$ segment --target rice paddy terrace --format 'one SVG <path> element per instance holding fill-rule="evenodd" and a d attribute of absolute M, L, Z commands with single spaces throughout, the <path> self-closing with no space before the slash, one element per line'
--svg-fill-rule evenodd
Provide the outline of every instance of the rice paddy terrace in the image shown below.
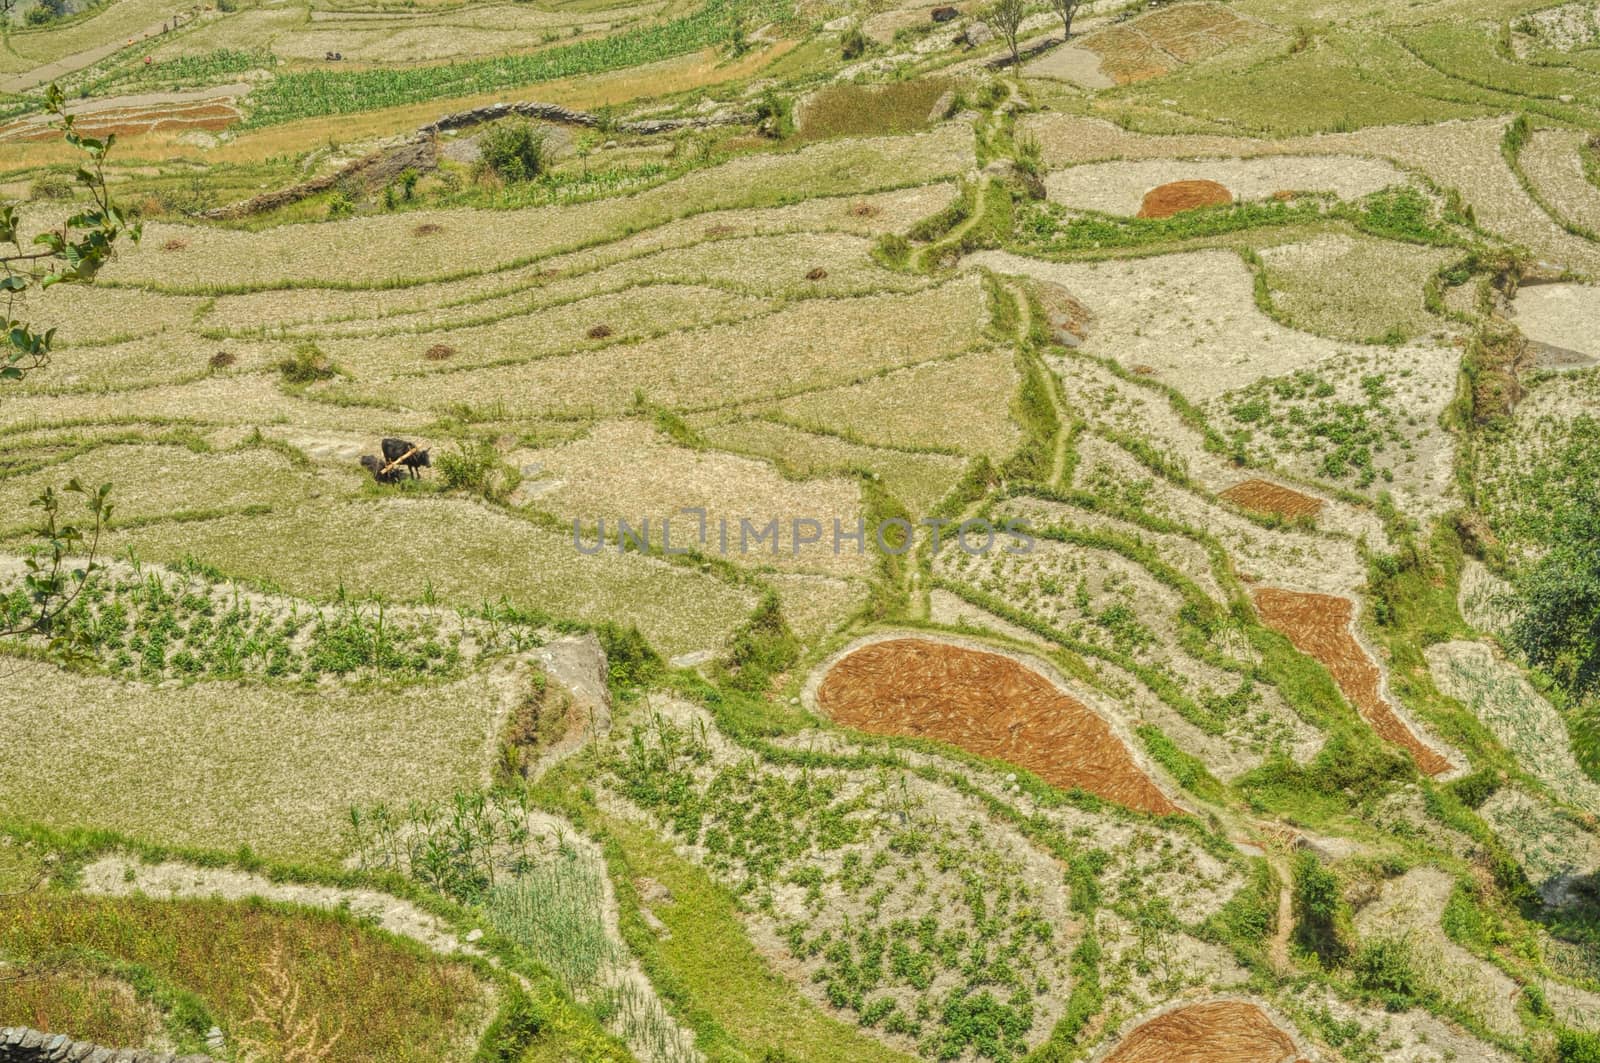
<path fill-rule="evenodd" d="M 0 196 L 17 211 L 8 277 L 109 195 L 133 223 L 94 275 L 18 291 L 13 373 L 0 380 L 0 1059 L 47 1058 L 71 1042 L 229 1061 L 1102 1061 L 1106 1063 L 1576 1062 L 1600 1058 L 1600 677 L 1586 586 L 1600 520 L 1600 9 L 1585 0 L 1094 2 L 1051 6 L 734 0 L 225 0 L 181 9 L 149 0 L 23 0 L 0 18 Z M 81 137 L 115 136 L 98 172 L 62 134 L 63 112 Z"/>

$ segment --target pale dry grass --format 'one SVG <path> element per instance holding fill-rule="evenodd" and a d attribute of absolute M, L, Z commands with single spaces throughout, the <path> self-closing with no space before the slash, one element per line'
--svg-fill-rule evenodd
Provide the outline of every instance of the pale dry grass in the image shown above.
<path fill-rule="evenodd" d="M 950 492 L 961 475 L 966 462 L 957 456 L 894 450 L 852 443 L 834 436 L 811 433 L 790 426 L 759 418 L 748 418 L 710 426 L 701 433 L 716 446 L 732 451 L 766 457 L 799 475 L 808 476 L 857 470 L 869 470 L 886 490 L 915 513 L 924 513 Z"/>
<path fill-rule="evenodd" d="M 508 416 L 535 416 L 552 413 L 585 416 L 613 414 L 630 409 L 639 399 L 665 406 L 714 406 L 841 384 L 883 369 L 969 349 L 978 343 L 986 311 L 977 283 L 960 280 L 925 292 L 804 303 L 734 325 L 718 325 L 611 348 L 603 353 L 541 359 L 523 364 L 432 375 L 422 391 L 405 381 L 369 386 L 359 382 L 333 390 L 360 400 L 441 410 L 457 404 L 488 405 Z M 885 320 L 901 321 L 901 326 L 886 334 Z"/>
<path fill-rule="evenodd" d="M 431 593 L 441 604 L 471 609 L 501 601 L 564 618 L 597 622 L 613 620 L 634 624 L 662 651 L 673 654 L 718 647 L 755 603 L 753 594 L 694 569 L 612 549 L 592 557 L 578 554 L 570 528 L 554 530 L 458 498 L 424 498 L 324 504 L 254 516 L 241 515 L 122 531 L 109 538 L 112 551 L 134 547 L 142 559 L 173 562 L 187 555 L 217 567 L 227 576 L 279 586 L 288 594 L 325 600 L 343 590 L 353 598 L 381 596 L 390 601 L 417 602 Z"/>
<path fill-rule="evenodd" d="M 445 327 L 460 327 L 536 311 L 612 291 L 641 300 L 650 298 L 651 286 L 674 286 L 699 291 L 711 303 L 723 292 L 759 298 L 839 297 L 876 291 L 912 291 L 928 286 L 925 278 L 884 270 L 869 257 L 870 242 L 849 234 L 804 232 L 711 241 L 647 254 L 587 272 L 552 274 L 545 266 L 505 293 L 481 299 L 471 298 L 423 311 L 355 317 L 339 323 L 296 328 L 295 334 L 329 335 L 429 331 Z M 501 274 L 502 282 L 524 277 L 528 269 Z M 819 268 L 826 276 L 812 280 L 806 275 Z M 634 315 L 648 317 L 656 311 L 640 312 Z M 241 296 L 241 300 L 259 299 L 263 296 Z"/>
<path fill-rule="evenodd" d="M 487 325 L 433 330 L 417 330 L 355 338 L 323 338 L 316 343 L 365 390 L 383 383 L 403 381 L 403 389 L 431 389 L 429 382 L 409 378 L 459 372 L 461 367 L 511 363 L 585 352 L 582 357 L 606 359 L 604 347 L 706 328 L 717 323 L 738 322 L 762 316 L 771 309 L 768 301 L 690 285 L 662 285 L 633 288 L 551 307 L 532 309 Z M 425 351 L 440 343 L 456 351 L 446 360 L 435 362 L 424 358 Z M 608 330 L 606 336 L 592 337 L 588 333 L 601 324 Z"/>
<path fill-rule="evenodd" d="M 444 798 L 458 788 L 476 788 L 485 777 L 497 724 L 521 692 L 482 674 L 432 689 L 421 699 L 413 692 L 359 691 L 334 687 L 300 690 L 274 685 L 211 683 L 160 687 L 68 672 L 40 662 L 12 660 L 2 664 L 7 680 L 0 688 L 0 723 L 8 737 L 7 756 L 0 761 L 0 790 L 9 813 L 63 829 L 99 826 L 156 842 L 224 851 L 247 845 L 262 854 L 284 857 L 330 856 L 344 851 L 341 835 L 349 806 Z"/>
<path fill-rule="evenodd" d="M 1068 207 L 1129 216 L 1138 213 L 1143 196 L 1154 187 L 1182 180 L 1210 180 L 1226 186 L 1236 201 L 1265 200 L 1280 191 L 1329 192 L 1349 201 L 1407 181 L 1406 175 L 1386 161 L 1352 156 L 1278 156 L 1269 158 L 1184 160 L 1154 159 L 1107 162 L 1082 165 L 1049 173 L 1045 182 L 1049 198 Z"/>
<path fill-rule="evenodd" d="M 1593 134 L 1581 131 L 1539 130 L 1534 132 L 1521 154 L 1520 161 L 1528 180 L 1561 218 L 1593 231 L 1600 230 L 1600 191 L 1585 175 L 1579 149 Z"/>
<path fill-rule="evenodd" d="M 1600 342 L 1596 338 L 1600 333 L 1600 287 L 1574 283 L 1530 286 L 1519 290 L 1513 305 L 1516 326 L 1528 339 L 1600 360 Z"/>
<path fill-rule="evenodd" d="M 1532 686 L 1517 668 L 1501 658 L 1485 643 L 1456 641 L 1432 645 L 1425 649 L 1431 675 L 1441 692 L 1464 703 L 1533 776 L 1548 785 L 1557 798 L 1593 813 L 1600 813 L 1600 786 L 1583 771 L 1573 754 L 1565 719 Z"/>
<path fill-rule="evenodd" d="M 1520 994 L 1517 985 L 1499 968 L 1449 939 L 1439 921 L 1456 883 L 1448 873 L 1435 868 L 1419 867 L 1383 884 L 1377 899 L 1356 913 L 1355 929 L 1363 939 L 1404 938 L 1419 982 L 1500 1036 L 1517 1039 L 1523 1032 L 1516 1005 Z"/>
<path fill-rule="evenodd" d="M 22 308 L 35 328 L 57 327 L 56 346 L 61 349 L 157 333 L 169 333 L 184 329 L 191 323 L 203 300 L 193 297 L 167 297 L 134 290 L 79 284 L 54 286 L 48 294 L 30 299 Z"/>
<path fill-rule="evenodd" d="M 834 522 L 853 530 L 862 509 L 859 486 L 841 477 L 800 481 L 784 479 L 768 462 L 711 451 L 698 451 L 676 445 L 640 420 L 601 422 L 585 436 L 563 446 L 518 454 L 525 468 L 539 470 L 521 489 L 529 504 L 590 528 L 599 520 L 614 534 L 619 518 L 637 529 L 646 519 L 652 535 L 659 536 L 662 520 L 668 520 L 675 549 L 694 548 L 716 556 L 720 550 L 720 524 L 725 520 L 731 530 L 728 558 L 738 564 L 863 577 L 872 571 L 872 557 L 849 550 L 834 552 L 831 535 Z M 776 517 L 780 532 L 774 542 L 741 554 L 737 545 L 742 520 L 761 529 Z M 795 546 L 792 523 L 796 519 L 815 519 L 825 530 L 820 543 Z M 700 540 L 701 520 L 686 510 L 704 510 L 706 539 Z"/>
<path fill-rule="evenodd" d="M 755 408 L 758 412 L 776 415 L 796 425 L 839 433 L 851 440 L 875 446 L 937 449 L 1000 459 L 1012 452 L 1021 441 L 1021 431 L 1010 416 L 1011 401 L 1020 383 L 1013 352 L 1005 348 L 992 348 L 953 359 L 906 367 L 846 387 L 810 392 Z M 893 329 L 897 334 L 907 327 L 902 324 Z"/>
<path fill-rule="evenodd" d="M 1591 874 L 1600 863 L 1600 839 L 1591 828 L 1582 827 L 1572 819 L 1520 789 L 1505 785 L 1486 801 L 1479 811 L 1516 858 L 1530 880 L 1549 901 L 1560 899 L 1566 892 L 1566 880 Z"/>
<path fill-rule="evenodd" d="M 47 486 L 59 488 L 74 477 L 88 487 L 113 483 L 114 519 L 119 523 L 174 519 L 187 515 L 235 512 L 250 507 L 294 506 L 313 496 L 350 493 L 354 479 L 296 468 L 284 455 L 268 449 L 247 449 L 221 453 L 201 453 L 177 446 L 121 444 L 98 448 L 86 454 L 30 474 L 0 479 L 0 537 L 14 536 L 37 525 L 40 512 L 28 504 Z"/>
<path fill-rule="evenodd" d="M 1392 332 L 1409 339 L 1445 325 L 1424 306 L 1424 287 L 1437 270 L 1461 257 L 1458 250 L 1417 246 L 1363 236 L 1327 234 L 1299 243 L 1276 245 L 1259 251 L 1275 312 L 1296 327 L 1336 339 L 1361 342 Z"/>
<path fill-rule="evenodd" d="M 421 425 L 424 417 L 376 409 L 339 408 L 285 395 L 275 375 L 214 376 L 188 383 L 151 387 L 134 393 L 28 394 L 9 397 L 0 408 L 0 428 L 62 423 L 143 420 L 222 425 L 255 425 L 288 424 L 364 431 L 372 436 Z"/>
<path fill-rule="evenodd" d="M 1138 259 L 1064 263 L 1047 262 L 1005 252 L 984 252 L 971 257 L 971 262 L 1002 273 L 1018 274 L 1063 285 L 1096 316 L 1082 352 L 1116 361 L 1126 370 L 1147 366 L 1155 380 L 1176 388 L 1193 401 L 1203 401 L 1257 380 L 1315 366 L 1341 354 L 1350 346 L 1289 328 L 1267 317 L 1254 302 L 1254 279 L 1236 253 L 1221 250 L 1189 252 Z"/>
<path fill-rule="evenodd" d="M 354 291 L 334 289 L 275 290 L 219 297 L 205 325 L 243 329 L 358 321 L 370 327 L 373 319 L 456 308 L 470 316 L 473 306 L 493 299 L 510 298 L 542 283 L 559 284 L 562 275 L 572 274 L 576 285 L 587 285 L 581 275 L 659 251 L 693 248 L 719 233 L 728 238 L 816 230 L 871 236 L 883 232 L 901 231 L 948 204 L 956 193 L 954 183 L 942 182 L 926 186 L 860 196 L 811 199 L 785 207 L 718 211 L 668 223 L 583 250 L 557 255 L 524 267 L 490 272 L 460 280 L 402 288 Z"/>
<path fill-rule="evenodd" d="M 1075 486 L 1116 497 L 1117 490 L 1136 497 L 1142 509 L 1204 531 L 1217 539 L 1232 558 L 1242 578 L 1332 594 L 1349 594 L 1365 585 L 1366 567 L 1352 541 L 1285 528 L 1269 530 L 1154 475 L 1121 448 L 1093 436 L 1079 440 L 1080 457 L 1074 482 Z"/>
<path fill-rule="evenodd" d="M 190 257 L 211 263 L 205 286 L 216 288 L 260 288 L 297 285 L 382 287 L 484 272 L 622 237 L 690 215 L 742 207 L 783 205 L 804 188 L 808 197 L 856 195 L 939 180 L 967 170 L 974 162 L 971 130 L 946 126 L 917 136 L 827 142 L 790 153 L 746 156 L 630 196 L 573 205 L 490 212 L 460 209 L 373 216 L 316 225 L 295 225 L 254 232 L 152 222 L 138 248 L 125 251 L 105 270 L 104 278 L 126 284 L 154 284 L 180 290 L 196 287 Z M 411 232 L 424 223 L 441 225 L 450 237 L 418 240 Z M 164 254 L 159 247 L 173 239 L 189 241 L 185 255 Z"/>

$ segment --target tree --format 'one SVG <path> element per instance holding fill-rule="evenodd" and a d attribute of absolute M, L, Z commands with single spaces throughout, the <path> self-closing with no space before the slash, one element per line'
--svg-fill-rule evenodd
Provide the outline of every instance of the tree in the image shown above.
<path fill-rule="evenodd" d="M 1050 0 L 1051 8 L 1063 19 L 1064 27 L 1064 39 L 1070 40 L 1072 22 L 1083 0 Z"/>
<path fill-rule="evenodd" d="M 1020 55 L 1018 41 L 1021 25 L 1026 13 L 1025 0 L 996 0 L 986 11 L 985 18 L 1005 37 L 1011 52 L 1013 65 L 1020 64 Z"/>
<path fill-rule="evenodd" d="M 4 292 L 4 357 L 0 361 L 0 383 L 18 380 L 49 363 L 55 330 L 39 331 L 15 316 L 25 294 L 32 286 L 45 290 L 57 283 L 89 282 L 110 257 L 118 238 L 125 233 L 136 243 L 141 236 L 140 225 L 129 222 L 113 202 L 105 182 L 104 163 L 115 137 L 95 138 L 77 134 L 58 85 L 52 84 L 45 95 L 46 107 L 59 118 L 65 140 L 86 155 L 89 163 L 76 171 L 76 182 L 88 192 L 91 204 L 67 218 L 59 227 L 36 235 L 27 251 L 23 245 L 23 227 L 17 205 L 0 206 L 0 248 L 9 244 L 16 251 L 0 255 L 0 292 Z M 65 486 L 64 494 L 81 496 L 91 522 L 87 532 L 63 518 L 63 494 L 49 487 L 33 502 L 44 516 L 36 531 L 39 541 L 25 559 L 26 570 L 20 590 L 0 600 L 0 636 L 48 636 L 53 650 L 71 653 L 79 649 L 69 625 L 65 630 L 58 622 L 82 592 L 96 567 L 95 557 L 101 535 L 111 517 L 110 484 L 90 491 L 74 479 Z"/>
<path fill-rule="evenodd" d="M 1574 696 L 1581 698 L 1600 693 L 1600 507 L 1580 502 L 1569 507 L 1556 519 L 1551 550 L 1516 579 L 1520 612 L 1512 627 L 1511 637 L 1533 666 L 1543 669 Z"/>
<path fill-rule="evenodd" d="M 15 316 L 25 292 L 36 285 L 41 291 L 55 284 L 90 281 L 110 257 L 118 238 L 125 233 L 136 243 L 142 233 L 138 223 L 130 223 L 114 203 L 105 183 L 104 161 L 116 138 L 111 134 L 102 139 L 80 135 L 74 130 L 74 117 L 65 112 L 63 92 L 54 83 L 46 93 L 46 107 L 59 117 L 65 140 L 88 156 L 88 164 L 77 169 L 75 182 L 88 192 L 91 205 L 67 218 L 60 227 L 40 233 L 31 242 L 41 250 L 27 250 L 22 243 L 24 232 L 18 206 L 8 204 L 0 208 L 0 247 L 11 245 L 15 252 L 0 254 L 0 289 L 6 299 L 3 326 L 8 342 L 0 365 L 0 381 L 13 381 L 49 363 L 55 329 L 39 332 Z"/>

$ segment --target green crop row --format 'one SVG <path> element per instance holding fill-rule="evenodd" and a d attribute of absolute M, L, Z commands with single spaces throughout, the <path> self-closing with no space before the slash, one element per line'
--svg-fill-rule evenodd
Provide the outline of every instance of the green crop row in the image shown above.
<path fill-rule="evenodd" d="M 255 107 L 246 125 L 258 127 L 304 118 L 361 112 L 442 98 L 492 92 L 565 77 L 583 76 L 660 61 L 734 39 L 738 28 L 784 17 L 788 9 L 787 0 L 708 0 L 704 7 L 684 17 L 659 24 L 632 29 L 610 37 L 582 41 L 525 55 L 511 55 L 427 67 L 342 71 L 308 70 L 282 75 L 253 95 Z"/>

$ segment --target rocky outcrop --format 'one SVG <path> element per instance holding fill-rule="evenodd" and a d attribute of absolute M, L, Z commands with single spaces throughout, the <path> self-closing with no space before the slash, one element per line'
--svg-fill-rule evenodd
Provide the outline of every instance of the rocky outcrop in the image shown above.
<path fill-rule="evenodd" d="M 215 220 L 243 218 L 297 202 L 346 182 L 360 183 L 369 189 L 380 188 L 392 182 L 408 169 L 422 174 L 437 169 L 437 145 L 432 135 L 419 134 L 399 145 L 381 148 L 331 174 L 309 180 L 285 189 L 264 193 L 238 203 L 201 212 L 200 217 Z"/>
<path fill-rule="evenodd" d="M 177 1056 L 138 1049 L 111 1049 L 80 1041 L 74 1041 L 62 1034 L 50 1034 L 23 1027 L 0 1028 L 0 1063 L 214 1063 L 210 1056 L 198 1055 Z"/>
<path fill-rule="evenodd" d="M 599 115 L 554 104 L 536 102 L 506 103 L 502 102 L 444 116 L 419 130 L 419 136 L 461 129 L 513 116 L 587 128 L 600 128 L 603 123 Z M 748 124 L 757 120 L 753 114 L 742 112 L 725 112 L 699 116 L 618 121 L 612 127 L 618 134 L 653 135 L 688 128 L 706 128 L 725 125 Z"/>

